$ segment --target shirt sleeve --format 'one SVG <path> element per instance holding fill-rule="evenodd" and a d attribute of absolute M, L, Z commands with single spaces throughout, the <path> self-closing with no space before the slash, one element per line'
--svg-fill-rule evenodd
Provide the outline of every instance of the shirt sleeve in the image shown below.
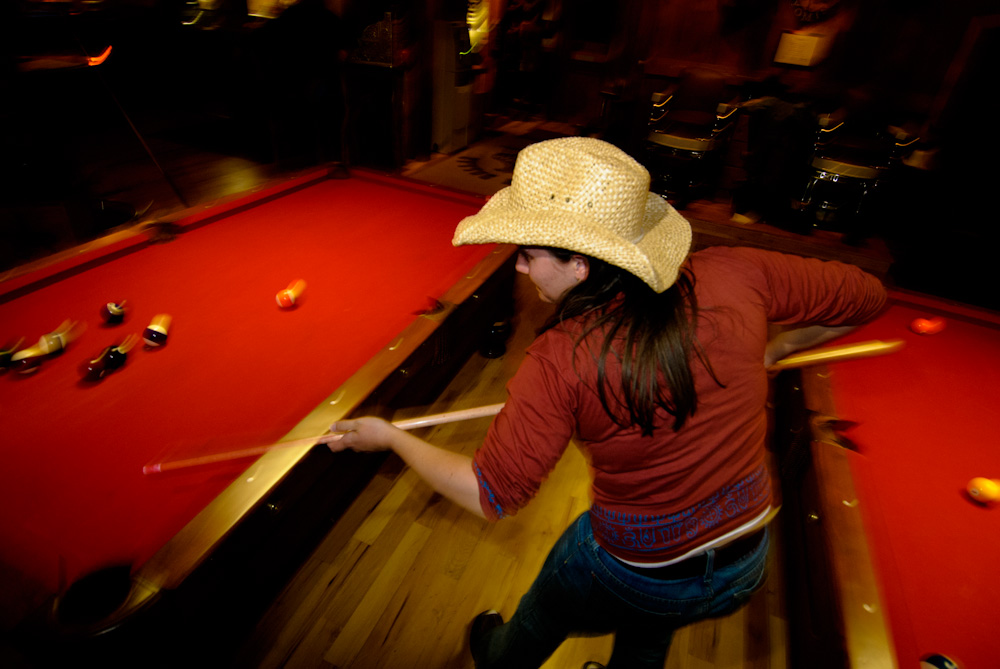
<path fill-rule="evenodd" d="M 769 322 L 781 324 L 836 326 L 860 325 L 875 318 L 884 307 L 887 299 L 886 290 L 879 279 L 850 264 L 753 249 L 743 249 L 745 258 L 751 262 L 760 273 L 760 278 L 764 283 L 764 298 Z"/>
<path fill-rule="evenodd" d="M 575 430 L 575 393 L 571 383 L 559 370 L 564 369 L 572 370 L 572 363 L 562 368 L 548 356 L 552 351 L 552 340 L 558 337 L 550 331 L 529 347 L 527 356 L 508 385 L 508 400 L 491 425 L 485 441 L 473 458 L 473 465 L 480 487 L 480 503 L 488 519 L 497 520 L 515 513 L 531 500 L 563 454 Z"/>

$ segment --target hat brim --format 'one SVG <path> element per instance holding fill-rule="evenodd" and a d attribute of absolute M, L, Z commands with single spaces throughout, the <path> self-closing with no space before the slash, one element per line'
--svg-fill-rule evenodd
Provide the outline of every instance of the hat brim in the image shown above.
<path fill-rule="evenodd" d="M 528 210 L 512 205 L 509 186 L 497 192 L 478 213 L 462 220 L 456 229 L 453 245 L 500 243 L 561 248 L 604 260 L 637 276 L 657 292 L 662 292 L 674 283 L 691 249 L 691 225 L 668 203 L 656 193 L 648 193 L 643 228 L 647 233 L 637 242 L 626 240 L 588 217 L 561 210 Z"/>

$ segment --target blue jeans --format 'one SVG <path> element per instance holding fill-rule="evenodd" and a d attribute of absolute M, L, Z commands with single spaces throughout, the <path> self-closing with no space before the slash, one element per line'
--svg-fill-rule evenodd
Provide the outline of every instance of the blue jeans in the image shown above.
<path fill-rule="evenodd" d="M 481 656 L 474 657 L 477 669 L 527 669 L 541 666 L 569 634 L 586 635 L 616 634 L 608 669 L 663 669 L 674 630 L 699 620 L 728 614 L 743 605 L 764 581 L 769 540 L 766 534 L 758 547 L 722 569 L 714 569 L 714 551 L 708 551 L 705 573 L 701 576 L 678 580 L 659 580 L 635 573 L 598 546 L 593 536 L 589 515 L 585 512 L 564 533 L 550 552 L 541 571 L 509 622 L 488 632 Z"/>

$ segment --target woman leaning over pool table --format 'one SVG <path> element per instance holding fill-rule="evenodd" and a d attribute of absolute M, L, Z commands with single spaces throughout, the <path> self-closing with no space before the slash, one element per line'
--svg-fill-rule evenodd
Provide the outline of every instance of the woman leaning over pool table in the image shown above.
<path fill-rule="evenodd" d="M 609 669 L 663 667 L 674 630 L 695 621 L 726 614 L 741 606 L 764 581 L 772 498 L 765 458 L 767 367 L 793 351 L 823 343 L 875 317 L 885 304 L 885 290 L 877 279 L 852 266 L 753 249 L 714 247 L 690 254 L 691 226 L 665 200 L 650 191 L 648 172 L 624 152 L 600 140 L 574 137 L 544 141 L 527 147 L 518 155 L 511 186 L 497 193 L 478 213 L 459 223 L 454 244 L 510 243 L 520 245 L 516 268 L 532 280 L 542 300 L 556 304 L 555 312 L 528 350 L 526 358 L 508 386 L 509 399 L 490 427 L 485 442 L 472 458 L 436 447 L 375 417 L 343 420 L 332 427 L 346 435 L 330 447 L 368 451 L 392 449 L 440 493 L 491 522 L 511 515 L 530 501 L 573 438 L 588 454 L 592 467 L 592 505 L 558 539 L 536 580 L 506 624 L 495 610 L 482 613 L 471 624 L 470 643 L 477 668 L 540 666 L 570 633 L 615 633 Z M 783 334 L 768 342 L 768 323 L 788 326 Z"/>

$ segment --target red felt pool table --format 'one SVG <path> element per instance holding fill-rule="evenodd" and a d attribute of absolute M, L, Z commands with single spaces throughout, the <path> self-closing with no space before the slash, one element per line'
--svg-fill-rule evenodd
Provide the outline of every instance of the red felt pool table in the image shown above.
<path fill-rule="evenodd" d="M 965 491 L 972 477 L 1000 478 L 1000 458 L 996 428 L 1000 411 L 1000 316 L 918 295 L 894 292 L 889 310 L 878 320 L 850 334 L 849 340 L 905 340 L 904 349 L 889 355 L 803 370 L 801 378 L 787 384 L 792 392 L 778 408 L 801 401 L 807 411 L 800 420 L 783 421 L 791 446 L 784 454 L 783 479 L 793 601 L 797 600 L 798 639 L 809 658 L 803 666 L 899 667 L 916 669 L 924 655 L 944 654 L 968 669 L 997 666 L 1000 650 L 994 614 L 1000 591 L 996 561 L 1000 553 L 1000 507 L 974 502 Z M 909 328 L 915 318 L 944 318 L 945 328 L 936 334 L 918 335 Z"/>
<path fill-rule="evenodd" d="M 177 220 L 30 270 L 9 273 L 0 284 L 0 338 L 25 338 L 24 348 L 68 319 L 86 326 L 81 335 L 29 375 L 8 371 L 0 377 L 1 445 L 6 503 L 0 506 L 0 577 L 5 590 L 2 624 L 8 628 L 54 596 L 56 602 L 100 570 L 128 568 L 128 592 L 114 610 L 75 622 L 97 633 L 111 627 L 185 580 L 308 454 L 309 446 L 272 450 L 263 456 L 152 475 L 142 473 L 148 463 L 247 448 L 319 434 L 363 402 L 388 401 L 390 394 L 455 351 L 471 351 L 479 320 L 494 321 L 505 291 L 495 281 L 509 273 L 512 246 L 452 247 L 450 240 L 457 222 L 480 207 L 482 199 L 373 173 L 355 172 L 347 179 L 320 172 L 297 177 L 249 195 L 188 212 Z M 105 348 L 142 331 L 159 313 L 173 316 L 165 346 L 135 346 L 123 367 L 97 382 L 83 382 L 79 366 Z M 307 288 L 293 308 L 279 308 L 275 294 L 300 278 Z M 108 326 L 98 314 L 103 304 L 125 300 L 125 323 Z M 456 341 L 445 343 L 432 339 L 462 314 L 463 324 Z"/>

